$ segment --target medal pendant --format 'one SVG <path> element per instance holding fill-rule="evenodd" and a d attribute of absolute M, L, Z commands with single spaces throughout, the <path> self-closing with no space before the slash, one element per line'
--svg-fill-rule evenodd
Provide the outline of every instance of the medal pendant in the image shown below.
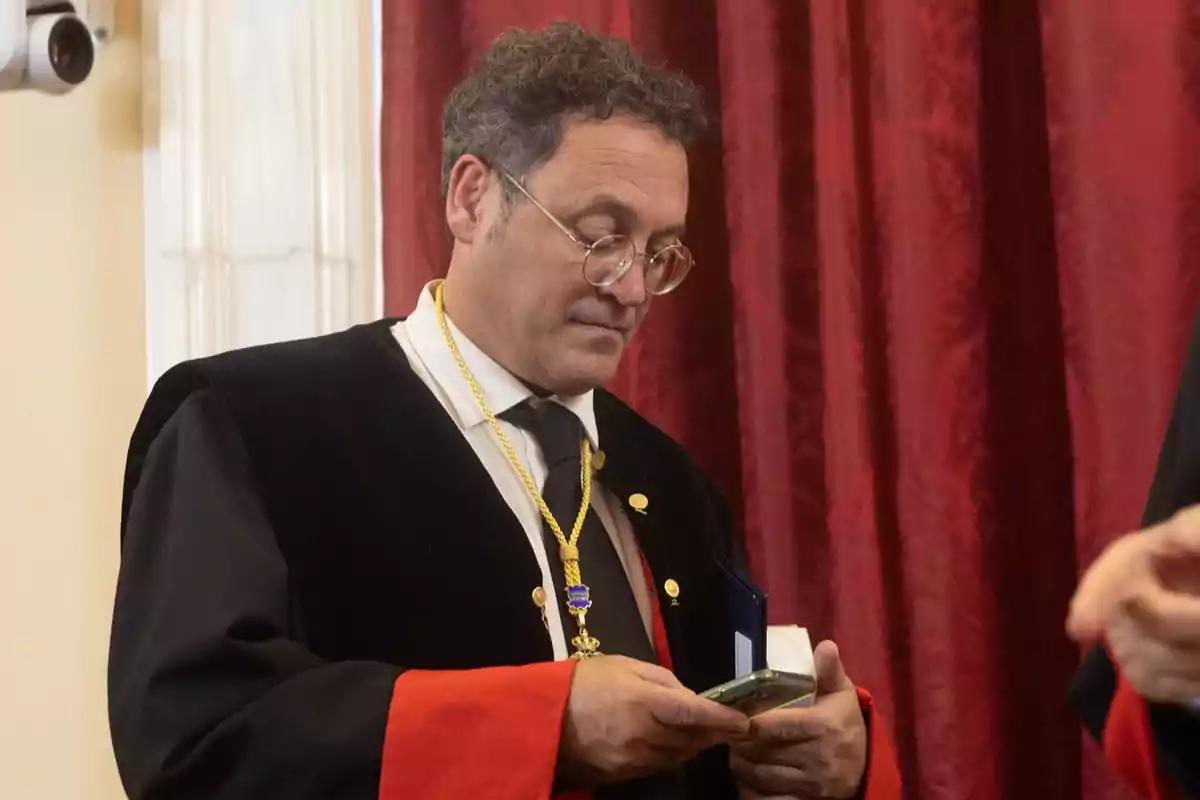
<path fill-rule="evenodd" d="M 590 635 L 586 627 L 586 614 L 591 605 L 590 598 L 590 591 L 586 585 L 579 584 L 567 586 L 566 591 L 567 598 L 566 603 L 568 612 L 575 617 L 579 630 L 579 635 L 573 638 L 571 642 L 577 651 L 571 655 L 571 659 L 584 659 L 602 655 L 599 651 L 599 640 Z"/>
<path fill-rule="evenodd" d="M 590 589 L 584 584 L 566 586 L 566 602 L 568 611 L 574 615 L 580 616 L 585 613 L 591 607 L 590 596 Z"/>
<path fill-rule="evenodd" d="M 599 650 L 599 640 L 591 636 L 580 621 L 580 634 L 572 639 L 572 645 L 576 648 L 576 652 L 570 655 L 572 659 L 579 660 L 590 658 L 602 655 Z"/>

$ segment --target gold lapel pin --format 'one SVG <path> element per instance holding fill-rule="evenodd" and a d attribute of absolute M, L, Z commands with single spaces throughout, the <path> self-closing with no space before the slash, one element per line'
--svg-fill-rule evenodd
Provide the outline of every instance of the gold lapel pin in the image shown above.
<path fill-rule="evenodd" d="M 593 470 L 598 471 L 602 470 L 606 462 L 606 455 L 603 450 L 598 450 L 593 453 L 591 460 L 591 463 Z"/>
<path fill-rule="evenodd" d="M 680 587 L 678 583 L 675 579 L 671 578 L 666 580 L 664 584 L 664 590 L 665 592 L 671 600 L 671 606 L 679 606 L 678 599 L 680 592 Z"/>
<path fill-rule="evenodd" d="M 532 590 L 531 597 L 534 604 L 540 611 L 542 622 L 548 633 L 550 629 L 546 605 L 548 600 L 548 594 L 543 586 L 537 586 Z"/>
<path fill-rule="evenodd" d="M 645 514 L 649 503 L 648 499 L 643 493 L 633 493 L 628 499 L 628 503 L 631 508 L 638 513 Z"/>

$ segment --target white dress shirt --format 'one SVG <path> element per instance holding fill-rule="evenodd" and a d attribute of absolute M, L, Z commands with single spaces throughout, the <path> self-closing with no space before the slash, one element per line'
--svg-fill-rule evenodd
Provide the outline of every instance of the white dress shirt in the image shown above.
<path fill-rule="evenodd" d="M 540 511 L 494 433 L 444 339 L 437 317 L 432 283 L 426 286 L 412 315 L 391 329 L 412 368 L 456 423 L 524 529 L 542 573 L 542 585 L 550 598 L 546 603 L 549 631 L 556 660 L 564 660 L 571 654 L 560 623 L 564 601 L 561 587 L 553 586 Z M 591 506 L 611 538 L 623 565 L 647 631 L 653 643 L 651 601 L 636 537 L 619 500 L 597 482 L 592 483 Z M 496 416 L 534 396 L 531 390 L 471 342 L 448 320 L 449 328 L 465 362 Z M 547 477 L 547 467 L 538 443 L 530 433 L 502 419 L 500 425 L 535 484 L 540 488 Z M 601 449 L 593 407 L 593 395 L 591 391 L 575 397 L 550 397 L 543 402 L 557 402 L 578 416 L 594 450 Z M 558 520 L 565 532 L 569 532 L 573 520 Z M 587 565 L 580 564 L 586 583 Z M 534 587 L 530 587 L 530 604 Z"/>

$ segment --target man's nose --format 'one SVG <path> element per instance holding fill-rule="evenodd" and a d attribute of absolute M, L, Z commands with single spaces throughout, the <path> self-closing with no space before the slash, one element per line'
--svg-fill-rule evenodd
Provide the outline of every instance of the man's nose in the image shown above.
<path fill-rule="evenodd" d="M 618 280 L 606 287 L 602 287 L 601 292 L 607 294 L 622 305 L 632 307 L 639 306 L 646 301 L 648 294 L 646 289 L 645 272 L 646 255 L 639 253 L 634 256 L 633 263 L 625 274 Z"/>

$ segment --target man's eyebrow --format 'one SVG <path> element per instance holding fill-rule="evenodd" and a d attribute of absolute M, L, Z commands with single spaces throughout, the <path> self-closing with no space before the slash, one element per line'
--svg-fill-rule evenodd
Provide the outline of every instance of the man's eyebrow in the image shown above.
<path fill-rule="evenodd" d="M 638 220 L 638 215 L 631 205 L 612 195 L 602 194 L 591 199 L 588 203 L 565 219 L 567 223 L 574 224 L 594 214 L 603 214 L 612 218 L 617 224 L 630 228 L 634 227 Z M 655 232 L 650 237 L 651 241 L 669 238 L 682 238 L 687 227 L 683 224 L 670 226 Z"/>
<path fill-rule="evenodd" d="M 585 205 L 567 217 L 568 222 L 577 222 L 592 215 L 601 214 L 611 217 L 617 222 L 631 227 L 637 220 L 637 212 L 628 204 L 613 195 L 602 194 L 593 198 Z"/>

